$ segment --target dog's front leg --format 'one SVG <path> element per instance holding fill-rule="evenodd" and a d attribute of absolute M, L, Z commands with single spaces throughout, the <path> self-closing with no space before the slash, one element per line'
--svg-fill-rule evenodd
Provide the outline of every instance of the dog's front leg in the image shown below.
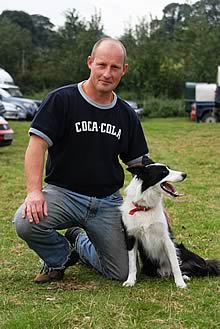
<path fill-rule="evenodd" d="M 136 265 L 137 259 L 137 241 L 133 239 L 133 248 L 130 250 L 128 250 L 129 266 L 129 272 L 127 280 L 123 283 L 123 286 L 126 287 L 130 287 L 134 286 L 135 282 L 136 282 L 137 268 L 137 263 Z"/>
<path fill-rule="evenodd" d="M 175 247 L 173 243 L 170 239 L 166 239 L 165 241 L 165 245 L 166 249 L 169 259 L 171 265 L 172 271 L 176 285 L 177 287 L 182 288 L 186 288 L 186 284 L 183 279 L 183 278 L 178 261 L 178 260 Z"/>

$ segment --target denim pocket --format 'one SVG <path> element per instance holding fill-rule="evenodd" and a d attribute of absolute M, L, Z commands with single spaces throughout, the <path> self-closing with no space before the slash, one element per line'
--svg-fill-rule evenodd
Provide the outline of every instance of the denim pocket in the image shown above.
<path fill-rule="evenodd" d="M 110 200 L 114 202 L 119 203 L 121 204 L 123 199 L 119 191 L 116 192 L 109 196 Z"/>

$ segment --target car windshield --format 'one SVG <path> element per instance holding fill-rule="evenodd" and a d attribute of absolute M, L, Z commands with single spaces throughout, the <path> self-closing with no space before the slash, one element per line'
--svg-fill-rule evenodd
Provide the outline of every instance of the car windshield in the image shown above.
<path fill-rule="evenodd" d="M 18 89 L 20 88 L 7 88 L 7 92 L 12 96 L 15 97 L 22 97 L 23 96 L 20 90 Z"/>
<path fill-rule="evenodd" d="M 135 101 L 125 100 L 132 108 L 138 108 L 137 103 Z"/>

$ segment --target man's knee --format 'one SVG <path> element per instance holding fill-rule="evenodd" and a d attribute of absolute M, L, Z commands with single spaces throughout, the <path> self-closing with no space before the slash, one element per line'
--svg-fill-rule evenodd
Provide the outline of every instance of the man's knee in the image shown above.
<path fill-rule="evenodd" d="M 122 282 L 126 280 L 128 276 L 128 261 L 127 256 L 121 263 L 114 266 L 107 266 L 106 270 L 105 271 L 108 277 L 112 279 L 119 280 L 117 281 L 122 281 Z"/>
<path fill-rule="evenodd" d="M 117 278 L 115 278 L 119 281 L 122 281 L 123 282 L 127 279 L 128 275 L 128 268 L 127 264 L 122 268 L 121 268 L 117 274 Z"/>
<path fill-rule="evenodd" d="M 22 216 L 22 207 L 20 207 L 15 214 L 14 218 L 14 222 L 17 234 L 20 238 L 26 241 L 28 241 L 30 237 L 32 230 L 32 226 L 26 218 L 25 220 Z"/>

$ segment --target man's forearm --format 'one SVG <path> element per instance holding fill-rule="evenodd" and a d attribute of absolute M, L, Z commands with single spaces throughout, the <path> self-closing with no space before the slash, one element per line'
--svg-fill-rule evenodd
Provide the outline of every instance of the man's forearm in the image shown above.
<path fill-rule="evenodd" d="M 36 136 L 31 136 L 30 140 L 25 156 L 25 168 L 26 180 L 27 192 L 29 193 L 35 191 L 41 191 L 42 189 L 43 174 L 44 168 L 45 153 L 47 149 L 47 143 L 40 138 Z"/>

